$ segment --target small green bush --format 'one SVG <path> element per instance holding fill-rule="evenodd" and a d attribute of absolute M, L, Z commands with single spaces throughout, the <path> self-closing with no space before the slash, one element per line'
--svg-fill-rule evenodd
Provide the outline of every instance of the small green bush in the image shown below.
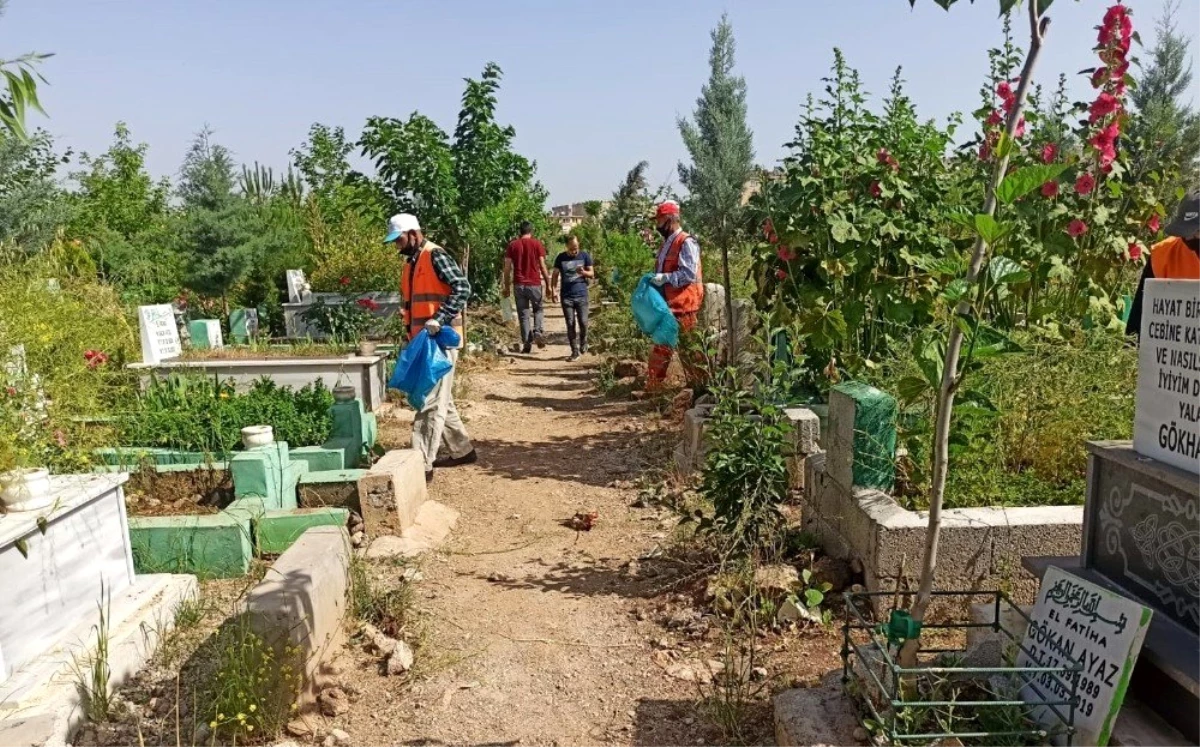
<path fill-rule="evenodd" d="M 201 452 L 226 453 L 240 446 L 242 427 L 261 424 L 272 425 L 276 441 L 285 441 L 292 446 L 318 445 L 327 441 L 332 425 L 333 396 L 319 381 L 294 392 L 290 387 L 279 387 L 267 377 L 255 382 L 246 394 L 237 394 L 231 383 L 202 378 L 190 378 L 173 375 L 165 379 L 154 379 L 148 389 L 137 399 L 137 408 L 120 418 L 120 442 L 127 446 L 159 447 Z"/>

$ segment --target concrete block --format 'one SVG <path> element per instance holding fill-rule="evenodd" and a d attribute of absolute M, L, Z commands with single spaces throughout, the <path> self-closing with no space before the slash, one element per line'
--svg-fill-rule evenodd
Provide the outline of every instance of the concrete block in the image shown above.
<path fill-rule="evenodd" d="M 827 456 L 827 470 L 832 480 L 848 491 L 852 488 L 854 479 L 853 475 L 854 465 L 854 428 L 856 405 L 854 399 L 834 388 L 830 393 L 828 424 L 828 442 L 824 446 Z"/>
<path fill-rule="evenodd" d="M 851 476 L 853 485 L 890 491 L 894 482 L 895 464 L 897 402 L 890 395 L 863 383 L 851 381 L 832 387 L 830 398 L 830 427 L 833 432 L 833 441 L 829 451 L 844 449 L 848 441 L 852 445 Z M 837 478 L 844 483 L 846 455 L 840 452 L 836 457 L 838 467 Z M 853 423 L 852 435 L 846 431 L 848 421 Z"/>
<path fill-rule="evenodd" d="M 387 534 L 399 535 L 403 530 L 415 525 L 417 513 L 428 495 L 424 475 L 424 461 L 419 451 L 415 449 L 390 450 L 357 482 L 359 505 L 368 533 L 376 536 Z"/>
<path fill-rule="evenodd" d="M 795 454 L 804 455 L 810 454 L 817 450 L 820 437 L 820 421 L 816 413 L 807 408 L 789 408 L 784 411 L 792 427 L 792 446 Z"/>
<path fill-rule="evenodd" d="M 349 517 L 349 511 L 344 508 L 308 508 L 282 511 L 268 511 L 254 522 L 254 533 L 257 550 L 261 554 L 279 554 L 285 552 L 304 532 L 313 527 L 322 526 L 345 527 Z"/>
<path fill-rule="evenodd" d="M 247 594 L 246 613 L 252 629 L 268 643 L 279 650 L 286 646 L 296 647 L 302 652 L 306 681 L 311 687 L 316 685 L 322 663 L 338 651 L 344 640 L 344 623 L 348 613 L 349 572 L 351 547 L 349 538 L 344 527 L 322 526 L 309 529 L 277 559 L 262 581 Z"/>
<path fill-rule="evenodd" d="M 253 497 L 237 498 L 222 512 L 239 520 L 249 520 L 251 524 L 270 510 L 275 510 L 265 498 Z"/>
<path fill-rule="evenodd" d="M 294 509 L 298 507 L 297 489 L 300 479 L 307 471 L 307 464 L 303 462 L 289 462 L 283 467 L 280 500 L 280 508 L 285 509 Z"/>
<path fill-rule="evenodd" d="M 129 530 L 135 568 L 139 573 L 169 572 L 178 573 L 192 573 L 202 578 L 224 578 L 242 575 L 248 571 L 252 553 L 250 519 L 222 513 L 211 515 L 167 516 L 157 517 L 129 517 Z"/>

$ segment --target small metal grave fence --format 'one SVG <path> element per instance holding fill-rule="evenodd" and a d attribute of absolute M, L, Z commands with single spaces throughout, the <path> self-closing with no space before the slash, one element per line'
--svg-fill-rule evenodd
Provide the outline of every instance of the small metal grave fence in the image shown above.
<path fill-rule="evenodd" d="M 992 622 L 915 623 L 905 610 L 894 610 L 886 623 L 871 623 L 859 608 L 875 598 L 895 596 L 890 592 L 845 592 L 846 615 L 843 627 L 843 683 L 849 685 L 855 675 L 865 690 L 862 699 L 891 745 L 929 744 L 950 740 L 973 740 L 983 744 L 1011 743 L 1020 738 L 1035 740 L 1032 744 L 1073 744 L 1079 679 L 1084 663 L 1071 657 L 1053 638 L 1040 644 L 1054 657 L 1055 666 L 1015 666 L 1015 652 L 1009 666 L 958 666 L 951 655 L 963 652 L 953 648 L 921 648 L 922 657 L 936 656 L 931 663 L 908 668 L 899 665 L 898 654 L 905 641 L 919 637 L 922 630 L 965 631 L 984 627 L 998 634 L 998 644 L 1010 644 L 1010 652 L 1023 651 L 1033 662 L 1043 661 L 1023 643 L 1026 630 L 1034 621 L 1002 591 L 969 592 L 933 591 L 935 597 L 965 610 L 970 603 L 988 600 L 992 606 Z M 993 709 L 994 715 L 1006 708 L 1021 712 L 1020 728 L 967 731 L 912 731 L 900 728 L 917 720 L 910 716 L 939 708 L 969 712 L 973 709 Z M 923 698 L 920 688 L 910 684 L 923 678 L 962 683 L 992 680 L 998 677 L 1006 681 L 1003 693 L 994 699 L 966 700 Z M 1005 627 L 1002 614 L 1004 604 L 1024 623 L 1016 632 Z M 1056 722 L 1048 727 L 1029 718 L 1035 709 L 1044 708 L 1053 715 Z M 1026 687 L 1038 699 L 1035 703 L 1021 700 L 1020 692 Z M 851 656 L 857 656 L 859 665 L 854 667 Z M 934 717 L 931 721 L 940 725 L 942 721 Z"/>

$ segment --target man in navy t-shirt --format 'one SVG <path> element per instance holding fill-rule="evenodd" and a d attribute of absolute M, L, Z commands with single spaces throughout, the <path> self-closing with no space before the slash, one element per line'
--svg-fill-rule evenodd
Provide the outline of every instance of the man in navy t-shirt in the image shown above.
<path fill-rule="evenodd" d="M 554 268 L 551 286 L 561 276 L 561 302 L 566 321 L 568 338 L 572 352 L 569 361 L 577 360 L 582 354 L 587 352 L 588 296 L 589 279 L 593 278 L 595 274 L 592 260 L 589 254 L 580 250 L 578 237 L 572 236 L 568 238 L 566 251 L 558 254 L 554 261 Z"/>

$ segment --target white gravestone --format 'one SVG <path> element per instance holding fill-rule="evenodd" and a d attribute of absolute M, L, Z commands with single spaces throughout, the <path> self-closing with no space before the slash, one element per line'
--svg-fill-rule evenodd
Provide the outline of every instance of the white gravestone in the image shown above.
<path fill-rule="evenodd" d="M 1200 475 L 1200 280 L 1151 280 L 1146 283 L 1143 299 L 1133 447 L 1138 453 Z"/>
<path fill-rule="evenodd" d="M 311 288 L 302 270 L 286 270 L 286 278 L 289 300 L 290 303 L 303 303 L 311 300 Z"/>
<path fill-rule="evenodd" d="M 1034 657 L 1022 651 L 1017 655 L 1016 667 L 1066 667 L 1074 661 L 1083 663 L 1075 693 L 1079 700 L 1074 719 L 1075 733 L 1074 744 L 1103 746 L 1107 743 L 1152 615 L 1151 609 L 1071 574 L 1052 565 L 1043 576 L 1023 645 Z M 1041 703 L 1069 701 L 1071 694 L 1071 675 L 1043 672 L 1035 675 L 1021 688 L 1021 699 L 1034 706 L 1031 716 L 1049 730 L 1062 729 L 1070 707 L 1037 705 Z"/>
<path fill-rule="evenodd" d="M 177 357 L 183 353 L 173 308 L 168 304 L 139 306 L 139 321 L 143 362 L 149 364 L 156 364 L 164 360 Z"/>
<path fill-rule="evenodd" d="M 223 337 L 220 320 L 202 320 L 202 324 L 205 331 L 208 349 L 217 349 L 223 347 Z"/>

